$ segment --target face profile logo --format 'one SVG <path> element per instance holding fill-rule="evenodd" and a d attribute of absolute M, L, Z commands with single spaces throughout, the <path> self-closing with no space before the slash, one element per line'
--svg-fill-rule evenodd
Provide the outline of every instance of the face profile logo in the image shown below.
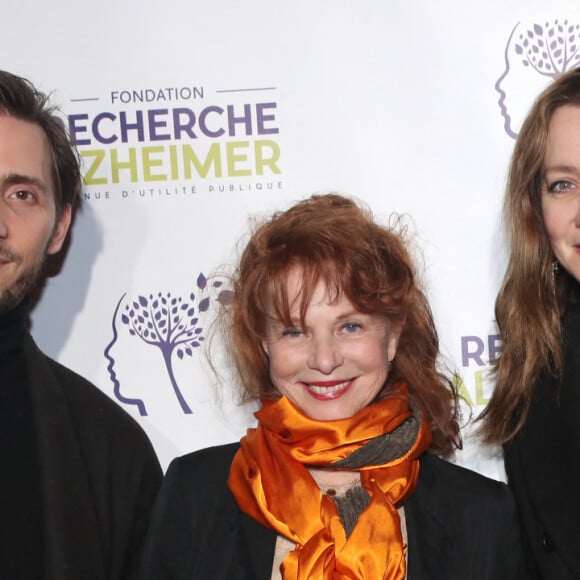
<path fill-rule="evenodd" d="M 194 351 L 205 341 L 204 330 L 199 315 L 207 312 L 217 303 L 225 306 L 231 302 L 232 292 L 224 286 L 224 282 L 220 278 L 209 281 L 201 272 L 196 280 L 197 290 L 191 292 L 187 298 L 175 296 L 170 292 L 160 292 L 140 295 L 132 299 L 127 299 L 127 295 L 123 294 L 116 305 L 112 324 L 113 338 L 104 351 L 104 356 L 109 362 L 107 369 L 114 387 L 114 395 L 120 403 L 135 406 L 142 417 L 148 414 L 144 401 L 139 398 L 129 397 L 121 392 L 122 386 L 116 369 L 120 357 L 112 355 L 112 349 L 119 342 L 122 331 L 134 339 L 138 339 L 147 346 L 154 347 L 160 352 L 171 387 L 183 414 L 189 414 L 193 412 L 186 399 L 175 372 L 175 362 L 193 356 Z"/>
<path fill-rule="evenodd" d="M 494 85 L 499 96 L 498 103 L 504 122 L 504 129 L 510 137 L 516 138 L 526 115 L 535 97 L 553 80 L 568 70 L 577 66 L 580 61 L 580 25 L 567 20 L 556 20 L 542 24 L 517 22 L 510 35 L 504 52 L 505 70 Z"/>

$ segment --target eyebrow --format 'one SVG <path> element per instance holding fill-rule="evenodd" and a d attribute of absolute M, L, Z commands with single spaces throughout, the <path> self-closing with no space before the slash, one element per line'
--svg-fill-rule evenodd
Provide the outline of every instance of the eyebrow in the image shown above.
<path fill-rule="evenodd" d="M 364 315 L 366 314 L 361 312 L 360 312 L 354 309 L 347 311 L 340 315 L 336 317 L 338 321 L 343 321 L 353 317 Z"/>
<path fill-rule="evenodd" d="M 360 316 L 368 316 L 372 317 L 374 315 L 367 313 L 361 312 L 354 309 L 345 312 L 336 316 L 336 322 L 340 323 L 355 317 Z M 298 316 L 296 317 L 292 316 L 289 322 L 297 325 L 301 324 L 300 317 Z M 275 322 L 285 324 L 280 319 Z"/>
<path fill-rule="evenodd" d="M 580 167 L 573 165 L 555 165 L 553 166 L 547 166 L 543 168 L 543 174 L 550 172 L 573 173 L 579 176 L 580 172 Z"/>
<path fill-rule="evenodd" d="M 42 180 L 35 177 L 30 176 L 16 173 L 7 174 L 3 179 L 4 184 L 9 185 L 23 184 L 32 185 L 36 187 L 42 191 L 46 195 L 48 190 L 47 186 Z"/>

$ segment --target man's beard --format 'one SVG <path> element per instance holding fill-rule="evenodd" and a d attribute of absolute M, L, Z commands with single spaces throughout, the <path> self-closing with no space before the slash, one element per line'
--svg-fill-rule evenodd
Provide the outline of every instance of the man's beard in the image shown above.
<path fill-rule="evenodd" d="M 43 251 L 42 258 L 26 270 L 20 273 L 18 279 L 6 288 L 0 288 L 0 316 L 14 309 L 38 282 L 42 271 L 45 259 L 45 254 Z M 0 258 L 9 260 L 17 265 L 22 261 L 21 256 L 7 249 L 0 246 Z"/>

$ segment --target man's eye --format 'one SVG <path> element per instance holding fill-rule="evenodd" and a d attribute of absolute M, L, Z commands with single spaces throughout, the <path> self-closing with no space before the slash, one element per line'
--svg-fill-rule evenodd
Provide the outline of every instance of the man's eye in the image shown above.
<path fill-rule="evenodd" d="M 21 201 L 28 201 L 34 199 L 34 197 L 33 193 L 27 190 L 21 189 L 23 190 L 17 190 L 11 194 L 11 197 Z"/>

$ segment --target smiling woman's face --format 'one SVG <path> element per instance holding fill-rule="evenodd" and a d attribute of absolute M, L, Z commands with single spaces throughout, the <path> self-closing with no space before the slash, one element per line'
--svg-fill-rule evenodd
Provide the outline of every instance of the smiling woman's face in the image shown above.
<path fill-rule="evenodd" d="M 558 261 L 575 279 L 580 281 L 580 105 L 563 105 L 555 111 L 550 122 L 542 178 L 542 210 L 544 223 L 554 255 Z"/>
<path fill-rule="evenodd" d="M 291 305 L 292 326 L 288 327 L 280 322 L 274 322 L 269 329 L 267 338 L 262 343 L 269 358 L 271 379 L 278 392 L 293 402 L 308 416 L 317 420 L 335 420 L 351 417 L 374 400 L 384 385 L 389 371 L 389 363 L 395 355 L 400 331 L 392 327 L 383 316 L 359 313 L 347 298 L 341 296 L 330 302 L 325 282 L 319 282 L 307 307 L 304 326 L 300 323 L 299 297 L 302 277 L 300 269 L 294 269 L 288 278 L 288 297 Z"/>

